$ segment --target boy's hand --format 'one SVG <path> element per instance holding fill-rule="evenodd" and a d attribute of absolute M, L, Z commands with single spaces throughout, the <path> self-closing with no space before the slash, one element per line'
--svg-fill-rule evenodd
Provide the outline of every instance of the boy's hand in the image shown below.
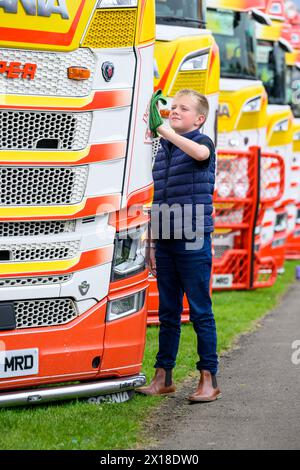
<path fill-rule="evenodd" d="M 159 134 L 163 137 L 167 139 L 169 139 L 171 134 L 171 136 L 174 135 L 174 131 L 171 130 L 166 127 L 167 126 L 163 124 L 156 129 Z"/>

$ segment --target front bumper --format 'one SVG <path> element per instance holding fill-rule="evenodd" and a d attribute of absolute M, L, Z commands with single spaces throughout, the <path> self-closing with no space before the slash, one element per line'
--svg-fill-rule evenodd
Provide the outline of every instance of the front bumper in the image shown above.
<path fill-rule="evenodd" d="M 10 392 L 0 393 L 0 408 L 5 407 L 31 405 L 41 404 L 53 401 L 65 400 L 103 395 L 131 390 L 145 385 L 146 381 L 146 377 L 142 374 L 138 374 L 136 375 L 119 379 L 101 380 L 71 385 L 64 385 L 56 387 L 41 388 Z"/>

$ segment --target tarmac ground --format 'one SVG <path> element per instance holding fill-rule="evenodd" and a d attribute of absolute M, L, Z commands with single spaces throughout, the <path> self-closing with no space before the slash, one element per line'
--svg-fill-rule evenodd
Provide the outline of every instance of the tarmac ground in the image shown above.
<path fill-rule="evenodd" d="M 300 449 L 300 282 L 293 284 L 282 299 L 280 305 L 260 321 L 256 330 L 252 333 L 241 336 L 236 347 L 221 357 L 218 381 L 223 397 L 215 402 L 191 404 L 186 398 L 197 386 L 198 377 L 190 378 L 181 385 L 173 398 L 167 398 L 154 413 L 148 423 L 146 431 L 151 435 L 153 445 L 148 448 L 161 450 L 248 449 L 272 450 L 293 449 Z"/>

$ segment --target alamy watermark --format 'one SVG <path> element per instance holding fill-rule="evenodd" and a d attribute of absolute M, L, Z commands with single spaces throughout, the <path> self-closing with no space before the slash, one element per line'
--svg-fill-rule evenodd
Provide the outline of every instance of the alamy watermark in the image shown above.
<path fill-rule="evenodd" d="M 291 360 L 294 365 L 299 365 L 300 363 L 300 340 L 294 340 L 291 346 L 295 351 L 292 353 Z"/>
<path fill-rule="evenodd" d="M 186 250 L 198 250 L 202 248 L 204 243 L 204 231 L 205 213 L 203 204 L 171 204 L 164 203 L 162 204 L 153 204 L 149 210 L 151 225 L 151 235 L 153 239 L 167 240 L 171 239 L 178 240 L 184 240 Z M 111 230 L 110 225 L 114 225 L 117 221 L 117 209 L 113 205 L 105 204 L 100 204 L 97 209 L 97 214 L 110 214 L 109 223 L 102 226 L 102 230 L 97 231 L 97 238 L 102 237 L 106 230 Z M 127 219 L 129 221 L 142 215 L 144 210 L 141 205 L 138 204 L 129 206 L 126 210 L 126 214 L 122 213 L 122 220 Z M 138 235 L 131 228 L 122 230 L 119 234 L 120 239 L 130 238 L 135 239 Z"/>
<path fill-rule="evenodd" d="M 176 204 L 169 205 L 164 203 L 162 204 L 153 204 L 151 210 L 151 227 L 152 237 L 155 239 L 169 240 L 171 238 L 177 240 L 185 240 L 186 244 L 186 250 L 193 250 L 202 249 L 204 242 L 204 204 L 186 204 L 182 205 Z"/>

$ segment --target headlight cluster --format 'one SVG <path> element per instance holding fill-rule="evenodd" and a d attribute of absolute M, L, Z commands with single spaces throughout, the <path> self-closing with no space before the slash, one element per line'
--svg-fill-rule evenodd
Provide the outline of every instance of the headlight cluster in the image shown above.
<path fill-rule="evenodd" d="M 135 313 L 142 309 L 145 301 L 145 290 L 144 290 L 128 296 L 122 298 L 111 301 L 108 304 L 107 310 L 106 321 L 112 321 Z"/>
<path fill-rule="evenodd" d="M 274 132 L 284 132 L 288 131 L 289 122 L 288 119 L 286 119 L 279 122 L 274 126 L 273 131 Z"/>
<path fill-rule="evenodd" d="M 180 68 L 180 71 L 189 71 L 206 70 L 208 65 L 208 59 L 209 55 L 207 54 L 204 54 L 196 56 L 186 59 L 183 63 Z"/>
<path fill-rule="evenodd" d="M 249 182 L 246 174 L 240 174 L 238 173 L 232 174 L 228 171 L 221 171 L 217 173 L 216 184 L 218 196 L 222 198 L 233 197 L 242 198 L 242 199 L 246 197 L 249 189 Z"/>
<path fill-rule="evenodd" d="M 114 281 L 122 279 L 142 271 L 146 268 L 146 244 L 148 225 L 144 225 L 144 226 L 122 233 L 117 234 L 116 238 L 111 280 Z"/>
<path fill-rule="evenodd" d="M 256 226 L 255 229 L 254 234 L 257 236 L 261 234 L 261 226 Z"/>
<path fill-rule="evenodd" d="M 257 112 L 260 110 L 261 106 L 261 97 L 259 96 L 246 102 L 242 109 L 243 112 Z"/>
<path fill-rule="evenodd" d="M 283 214 L 278 214 L 276 218 L 275 225 L 275 232 L 281 232 L 287 229 L 288 226 L 287 221 L 288 223 L 287 214 L 285 213 Z"/>
<path fill-rule="evenodd" d="M 300 132 L 296 132 L 298 133 L 294 133 L 293 138 L 294 141 L 299 141 L 300 139 Z"/>
<path fill-rule="evenodd" d="M 136 7 L 137 5 L 137 0 L 99 0 L 97 4 L 97 8 L 101 8 L 124 7 Z"/>

